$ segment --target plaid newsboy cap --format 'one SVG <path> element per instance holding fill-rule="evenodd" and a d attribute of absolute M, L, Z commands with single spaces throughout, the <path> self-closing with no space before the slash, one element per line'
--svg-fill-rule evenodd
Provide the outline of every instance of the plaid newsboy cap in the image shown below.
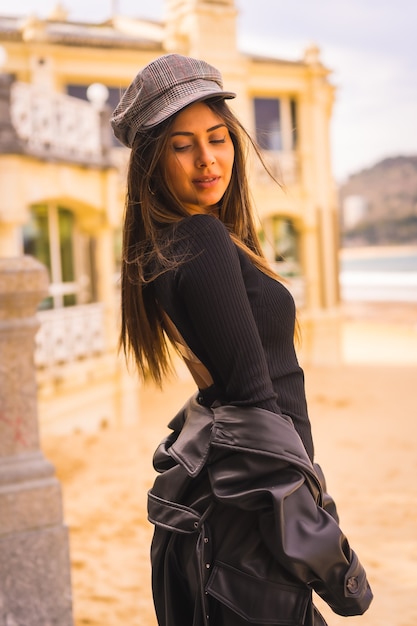
<path fill-rule="evenodd" d="M 187 105 L 210 98 L 217 97 L 228 99 L 236 97 L 236 93 L 223 91 L 222 74 L 215 68 L 204 61 L 195 59 L 177 54 L 167 54 L 156 59 L 143 68 L 137 75 L 122 96 L 110 120 L 114 134 L 126 147 L 132 147 L 135 136 L 140 129 L 153 127 L 177 113 Z"/>

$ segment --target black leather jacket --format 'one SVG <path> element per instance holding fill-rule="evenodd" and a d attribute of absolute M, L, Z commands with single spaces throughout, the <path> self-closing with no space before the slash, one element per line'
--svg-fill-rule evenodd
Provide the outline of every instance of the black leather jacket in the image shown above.
<path fill-rule="evenodd" d="M 193 397 L 169 424 L 173 432 L 161 443 L 154 456 L 155 469 L 160 473 L 149 493 L 148 508 L 149 520 L 156 526 L 152 547 L 153 591 L 159 626 L 225 626 L 230 623 L 269 624 L 284 624 L 288 626 L 315 626 L 326 623 L 312 604 L 312 590 L 318 593 L 336 613 L 345 616 L 362 614 L 369 606 L 372 596 L 365 572 L 339 526 L 333 501 L 324 493 L 317 467 L 312 465 L 289 418 L 258 408 L 226 406 L 211 409 L 201 406 Z"/>

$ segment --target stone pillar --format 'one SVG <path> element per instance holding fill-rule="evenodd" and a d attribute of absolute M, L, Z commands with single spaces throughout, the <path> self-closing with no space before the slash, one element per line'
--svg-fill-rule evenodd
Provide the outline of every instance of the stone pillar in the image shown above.
<path fill-rule="evenodd" d="M 0 626 L 73 626 L 68 532 L 63 523 L 62 502 L 59 482 L 54 476 L 54 468 L 44 457 L 40 449 L 37 419 L 37 394 L 34 361 L 34 339 L 38 326 L 36 315 L 37 305 L 47 292 L 48 280 L 46 269 L 32 257 L 24 256 L 12 258 L 0 258 Z"/>

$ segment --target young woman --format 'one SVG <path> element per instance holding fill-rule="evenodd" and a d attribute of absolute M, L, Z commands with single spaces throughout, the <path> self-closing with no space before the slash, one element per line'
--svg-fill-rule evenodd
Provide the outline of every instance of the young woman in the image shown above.
<path fill-rule="evenodd" d="M 318 466 L 313 465 L 314 452 L 302 373 L 294 349 L 295 305 L 289 292 L 268 267 L 259 245 L 251 207 L 245 161 L 250 139 L 225 102 L 236 94 L 224 91 L 220 72 L 205 62 L 175 54 L 160 57 L 141 70 L 123 96 L 111 119 L 114 133 L 130 150 L 122 264 L 122 313 L 121 346 L 133 358 L 141 374 L 160 382 L 169 369 L 173 345 L 182 353 L 196 381 L 199 390 L 169 424 L 172 431 L 155 452 L 154 464 L 160 474 L 149 494 L 149 518 L 155 525 L 152 553 L 154 599 L 159 626 L 235 626 L 266 624 L 304 626 L 325 624 L 312 602 L 313 589 L 340 615 L 362 614 L 373 598 L 363 569 L 340 529 L 334 505 L 323 489 Z"/>

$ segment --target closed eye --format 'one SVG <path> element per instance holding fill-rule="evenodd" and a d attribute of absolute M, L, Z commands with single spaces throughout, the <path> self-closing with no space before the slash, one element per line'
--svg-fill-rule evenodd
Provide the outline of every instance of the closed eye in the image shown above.
<path fill-rule="evenodd" d="M 188 145 L 183 145 L 179 146 L 175 145 L 173 146 L 173 150 L 176 152 L 183 152 L 187 150 L 187 149 L 191 147 L 191 144 L 186 144 Z"/>

